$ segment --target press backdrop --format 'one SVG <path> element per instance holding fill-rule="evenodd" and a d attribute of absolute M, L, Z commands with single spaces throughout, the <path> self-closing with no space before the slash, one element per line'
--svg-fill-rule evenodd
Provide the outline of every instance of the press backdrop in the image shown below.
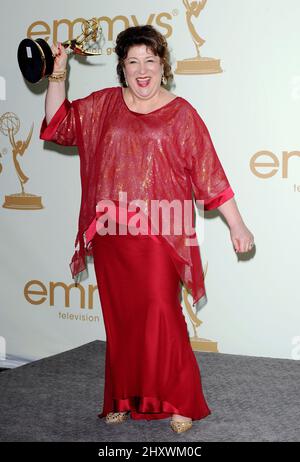
<path fill-rule="evenodd" d="M 255 236 L 256 247 L 253 253 L 238 257 L 233 250 L 228 227 L 220 214 L 211 211 L 205 215 L 203 235 L 200 216 L 197 220 L 197 229 L 206 275 L 205 279 L 208 301 L 195 319 L 190 309 L 191 298 L 182 303 L 194 349 L 225 353 L 298 359 L 300 355 L 299 237 L 300 153 L 300 2 L 296 0 L 208 0 L 200 12 L 201 1 L 191 2 L 160 0 L 123 2 L 91 0 L 85 3 L 78 0 L 42 2 L 31 0 L 21 2 L 13 1 L 1 5 L 0 26 L 1 48 L 0 75 L 0 183 L 1 257 L 0 354 L 2 367 L 12 367 L 66 350 L 97 339 L 106 340 L 99 298 L 96 291 L 93 298 L 88 296 L 96 281 L 92 262 L 88 263 L 89 277 L 82 284 L 81 290 L 69 287 L 73 282 L 68 264 L 73 255 L 81 193 L 78 155 L 75 150 L 39 140 L 40 125 L 44 114 L 46 82 L 36 86 L 26 83 L 19 70 L 16 55 L 19 42 L 25 37 L 46 39 L 50 44 L 77 36 L 80 32 L 80 18 L 100 17 L 105 39 L 101 56 L 69 60 L 68 96 L 70 100 L 86 96 L 93 91 L 118 84 L 116 73 L 115 39 L 120 31 L 131 25 L 152 24 L 165 35 L 170 46 L 175 83 L 171 91 L 185 98 L 196 108 L 208 127 L 217 151 L 231 184 L 244 221 Z M 13 156 L 23 148 L 25 153 L 16 156 L 20 169 L 28 177 L 23 194 Z M 206 41 L 198 50 L 202 59 L 187 61 L 197 55 L 196 36 Z M 23 204 L 23 208 L 6 208 L 15 202 Z M 13 128 L 13 137 L 8 137 L 8 126 Z M 32 203 L 41 208 L 30 209 Z"/>

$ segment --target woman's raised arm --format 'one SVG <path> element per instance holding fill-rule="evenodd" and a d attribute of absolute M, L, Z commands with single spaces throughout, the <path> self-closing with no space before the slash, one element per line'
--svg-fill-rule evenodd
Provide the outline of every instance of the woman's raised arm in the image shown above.
<path fill-rule="evenodd" d="M 65 81 L 49 81 L 45 101 L 45 117 L 48 125 L 53 116 L 66 98 Z M 53 73 L 63 73 L 66 69 L 67 62 L 68 56 L 63 46 L 59 42 L 57 47 L 53 44 L 51 48 L 52 51 L 55 56 Z"/>

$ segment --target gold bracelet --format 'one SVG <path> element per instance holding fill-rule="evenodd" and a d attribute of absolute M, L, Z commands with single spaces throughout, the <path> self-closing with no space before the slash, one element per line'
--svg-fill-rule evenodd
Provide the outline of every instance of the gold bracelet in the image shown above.
<path fill-rule="evenodd" d="M 48 80 L 51 82 L 55 82 L 64 81 L 66 80 L 66 73 L 62 73 L 60 74 L 52 74 L 48 76 Z"/>
<path fill-rule="evenodd" d="M 53 72 L 52 74 L 48 76 L 48 80 L 52 82 L 55 82 L 62 81 L 66 80 L 66 68 L 64 71 L 60 72 Z"/>
<path fill-rule="evenodd" d="M 62 71 L 53 72 L 52 74 L 49 75 L 52 76 L 57 76 L 66 75 L 67 70 L 65 69 Z"/>

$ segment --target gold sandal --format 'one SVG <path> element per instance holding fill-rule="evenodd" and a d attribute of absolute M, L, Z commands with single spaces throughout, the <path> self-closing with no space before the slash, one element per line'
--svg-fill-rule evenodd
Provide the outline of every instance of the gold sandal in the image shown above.
<path fill-rule="evenodd" d="M 105 419 L 106 423 L 110 424 L 113 423 L 121 423 L 126 420 L 129 416 L 130 411 L 126 411 L 124 412 L 111 412 L 106 415 Z"/>
<path fill-rule="evenodd" d="M 188 421 L 179 421 L 175 419 L 172 418 L 170 422 L 170 425 L 173 431 L 174 431 L 177 433 L 185 432 L 186 431 L 192 427 L 192 420 Z"/>

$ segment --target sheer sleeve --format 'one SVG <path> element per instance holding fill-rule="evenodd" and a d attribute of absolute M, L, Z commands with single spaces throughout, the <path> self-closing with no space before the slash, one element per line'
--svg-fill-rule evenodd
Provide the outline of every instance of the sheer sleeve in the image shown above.
<path fill-rule="evenodd" d="M 66 97 L 61 105 L 53 116 L 48 125 L 47 126 L 46 117 L 43 119 L 40 131 L 40 139 L 54 142 L 58 144 L 69 146 L 74 146 L 78 144 L 76 131 L 76 127 L 74 109 L 73 103 L 71 103 Z"/>
<path fill-rule="evenodd" d="M 204 122 L 195 109 L 192 107 L 188 117 L 181 142 L 184 148 L 186 167 L 190 178 L 195 200 L 203 200 L 204 210 L 208 210 L 215 209 L 234 196 L 234 194 L 219 158 L 215 149 L 208 130 Z"/>

